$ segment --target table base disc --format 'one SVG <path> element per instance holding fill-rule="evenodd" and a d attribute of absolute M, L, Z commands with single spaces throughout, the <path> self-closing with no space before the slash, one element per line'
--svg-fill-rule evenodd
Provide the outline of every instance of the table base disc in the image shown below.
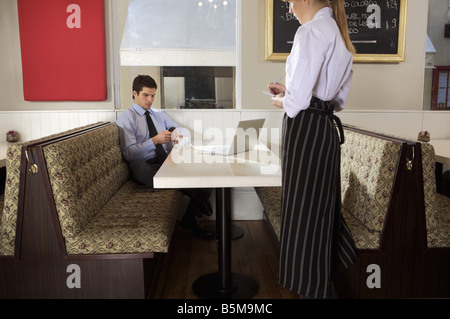
<path fill-rule="evenodd" d="M 194 292 L 198 297 L 206 299 L 248 299 L 254 296 L 258 290 L 258 285 L 254 280 L 242 274 L 232 273 L 232 287 L 226 291 L 222 291 L 219 287 L 220 277 L 220 273 L 212 273 L 200 277 L 193 283 L 192 288 Z"/>

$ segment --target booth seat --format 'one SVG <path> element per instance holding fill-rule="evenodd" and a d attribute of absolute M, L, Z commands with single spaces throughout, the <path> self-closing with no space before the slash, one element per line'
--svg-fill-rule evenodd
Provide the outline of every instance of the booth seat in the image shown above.
<path fill-rule="evenodd" d="M 344 126 L 345 142 L 341 147 L 341 180 L 342 214 L 351 232 L 357 249 L 358 261 L 347 270 L 338 274 L 337 281 L 341 296 L 355 298 L 425 297 L 450 297 L 450 291 L 450 231 L 450 199 L 442 195 L 436 193 L 434 150 L 431 144 L 404 140 L 395 137 L 368 131 L 349 126 Z M 273 235 L 274 241 L 279 246 L 281 215 L 281 187 L 257 187 L 255 190 L 262 204 L 267 227 Z M 382 288 L 374 289 L 367 287 L 367 267 L 372 264 L 378 264 L 382 270 Z"/>
<path fill-rule="evenodd" d="M 177 217 L 185 207 L 184 195 L 176 190 L 149 190 L 133 181 L 127 164 L 122 155 L 120 147 L 119 129 L 115 123 L 101 123 L 22 145 L 12 145 L 8 151 L 7 168 L 7 185 L 1 228 L 2 255 L 0 270 L 0 297 L 23 298 L 144 298 L 151 297 L 160 267 L 159 257 L 168 252 Z M 77 265 L 81 274 L 81 289 L 74 289 L 66 284 L 68 267 Z M 8 257 L 15 262 L 7 262 Z"/>
<path fill-rule="evenodd" d="M 0 256 L 15 256 L 17 221 L 19 206 L 19 197 L 21 182 L 21 175 L 26 173 L 26 156 L 23 150 L 28 145 L 54 139 L 88 129 L 99 124 L 97 123 L 92 124 L 66 131 L 30 141 L 15 143 L 11 143 L 8 147 L 6 155 L 6 168 L 5 191 L 3 199 L 2 211 L 0 222 Z M 24 172 L 21 174 L 21 168 Z"/>

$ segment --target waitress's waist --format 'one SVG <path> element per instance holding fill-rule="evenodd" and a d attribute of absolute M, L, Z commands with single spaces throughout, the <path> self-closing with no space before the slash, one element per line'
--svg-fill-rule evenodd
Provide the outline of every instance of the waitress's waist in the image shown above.
<path fill-rule="evenodd" d="M 309 111 L 314 111 L 326 114 L 327 115 L 333 115 L 334 111 L 334 103 L 331 101 L 324 101 L 314 96 L 311 99 L 310 105 L 306 111 L 311 110 Z"/>
<path fill-rule="evenodd" d="M 334 113 L 334 103 L 331 101 L 324 101 L 318 98 L 313 96 L 311 99 L 310 106 L 305 110 L 303 111 L 308 112 L 315 113 L 323 115 L 328 116 L 335 122 L 338 129 L 339 130 L 340 142 L 341 145 L 344 144 L 345 140 L 343 127 L 341 122 L 339 118 Z"/>

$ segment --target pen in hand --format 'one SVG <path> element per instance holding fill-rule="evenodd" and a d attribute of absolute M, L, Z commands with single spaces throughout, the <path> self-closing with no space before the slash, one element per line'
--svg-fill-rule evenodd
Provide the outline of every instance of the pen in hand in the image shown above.
<path fill-rule="evenodd" d="M 284 74 L 283 74 L 272 84 L 277 84 L 284 76 Z"/>
<path fill-rule="evenodd" d="M 268 92 L 264 92 L 264 91 L 262 92 L 268 95 L 272 96 L 272 98 L 275 97 L 275 94 L 272 94 L 273 90 L 272 92 L 269 90 L 272 90 L 272 88 L 269 84 L 268 88 Z M 276 85 L 285 75 L 286 74 L 282 74 L 272 85 Z"/>

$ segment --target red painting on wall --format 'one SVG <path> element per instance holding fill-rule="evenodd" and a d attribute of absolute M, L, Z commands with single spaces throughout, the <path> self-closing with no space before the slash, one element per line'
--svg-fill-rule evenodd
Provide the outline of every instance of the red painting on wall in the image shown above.
<path fill-rule="evenodd" d="M 106 81 L 106 57 L 104 0 L 17 0 L 22 64 L 24 99 L 28 101 L 105 101 L 107 96 Z"/>

